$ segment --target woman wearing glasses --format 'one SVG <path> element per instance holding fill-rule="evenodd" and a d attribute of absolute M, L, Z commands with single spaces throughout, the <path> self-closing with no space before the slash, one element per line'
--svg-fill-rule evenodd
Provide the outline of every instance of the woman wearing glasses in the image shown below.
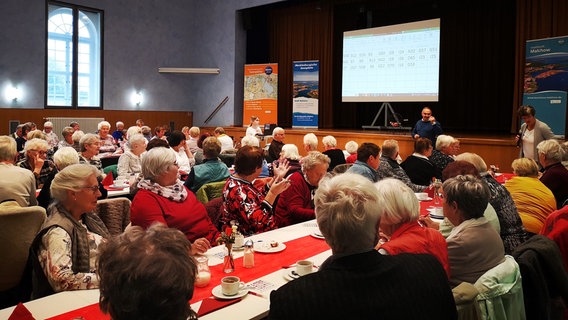
<path fill-rule="evenodd" d="M 97 215 L 93 213 L 100 195 L 96 168 L 86 164 L 75 164 L 66 167 L 57 174 L 51 183 L 51 194 L 54 201 L 48 208 L 48 218 L 32 244 L 33 259 L 34 273 L 34 285 L 32 299 L 38 298 L 61 291 L 98 288 L 99 282 L 96 272 L 96 263 L 97 249 L 103 239 L 109 236 L 107 228 Z"/>
<path fill-rule="evenodd" d="M 174 151 L 170 148 L 156 147 L 146 152 L 141 161 L 143 179 L 137 185 L 138 191 L 133 199 L 131 207 L 131 219 L 132 225 L 137 225 L 146 229 L 156 222 L 165 223 L 168 227 L 180 229 L 192 243 L 192 254 L 203 253 L 211 247 L 211 243 L 215 243 L 220 234 L 211 221 L 203 204 L 197 200 L 194 194 L 187 189 L 179 178 L 179 168 Z"/>
<path fill-rule="evenodd" d="M 17 164 L 21 167 L 32 171 L 36 180 L 36 188 L 41 189 L 51 173 L 55 172 L 57 170 L 54 163 L 50 160 L 47 159 L 47 153 L 49 146 L 46 140 L 35 138 L 26 142 L 24 149 L 25 158 Z"/>

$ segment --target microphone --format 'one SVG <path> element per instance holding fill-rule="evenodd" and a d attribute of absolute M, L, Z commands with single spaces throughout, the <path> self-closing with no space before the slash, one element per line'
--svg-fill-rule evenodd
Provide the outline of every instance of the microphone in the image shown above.
<path fill-rule="evenodd" d="M 516 145 L 518 147 L 520 147 L 522 143 L 522 138 L 524 131 L 525 130 L 520 130 L 518 136 L 517 134 L 518 139 Z"/>

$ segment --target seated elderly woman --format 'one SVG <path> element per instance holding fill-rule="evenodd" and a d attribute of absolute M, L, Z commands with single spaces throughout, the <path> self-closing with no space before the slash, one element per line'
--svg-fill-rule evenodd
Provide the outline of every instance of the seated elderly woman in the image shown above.
<path fill-rule="evenodd" d="M 24 148 L 24 159 L 20 161 L 17 165 L 33 172 L 36 180 L 36 188 L 42 188 L 51 173 L 58 171 L 52 161 L 47 159 L 47 153 L 49 149 L 49 146 L 46 140 L 35 138 L 26 142 Z"/>
<path fill-rule="evenodd" d="M 87 133 L 81 137 L 80 142 L 79 141 L 80 146 L 79 159 L 80 163 L 85 163 L 90 164 L 96 167 L 100 175 L 104 177 L 104 174 L 101 161 L 98 155 L 99 154 L 100 140 L 99 136 L 91 133 Z"/>
<path fill-rule="evenodd" d="M 353 163 L 357 160 L 357 150 L 359 146 L 359 144 L 353 140 L 349 141 L 345 144 L 345 149 L 343 152 L 345 157 L 346 163 L 352 164 Z"/>
<path fill-rule="evenodd" d="M 547 187 L 538 179 L 539 171 L 537 163 L 532 158 L 520 158 L 514 160 L 511 165 L 516 176 L 505 182 L 505 188 L 509 191 L 517 209 L 526 231 L 535 234 L 539 233 L 548 215 L 556 210 L 556 201 L 554 195 L 551 190 Z"/>
<path fill-rule="evenodd" d="M 400 165 L 404 170 L 410 179 L 412 183 L 419 185 L 430 185 L 432 178 L 442 179 L 438 171 L 434 165 L 429 159 L 432 154 L 433 149 L 431 141 L 427 138 L 417 138 L 414 142 L 414 153 L 405 159 Z"/>
<path fill-rule="evenodd" d="M 170 146 L 175 152 L 179 169 L 180 174 L 185 175 L 185 179 L 191 170 L 191 169 L 195 164 L 195 159 L 193 155 L 189 149 L 186 145 L 186 141 L 185 136 L 181 131 L 174 131 L 166 138 Z"/>
<path fill-rule="evenodd" d="M 441 191 L 444 215 L 456 226 L 446 240 L 450 267 L 450 284 L 454 287 L 462 282 L 475 283 L 480 276 L 490 269 L 503 262 L 505 253 L 503 243 L 499 235 L 483 216 L 484 211 L 489 201 L 490 193 L 488 186 L 482 180 L 470 175 L 459 175 L 444 182 Z"/>
<path fill-rule="evenodd" d="M 61 291 L 98 288 L 99 280 L 96 274 L 96 263 L 97 249 L 103 239 L 110 236 L 105 225 L 93 211 L 97 204 L 97 199 L 100 195 L 97 179 L 97 170 L 93 166 L 84 164 L 75 164 L 66 167 L 57 174 L 51 183 L 51 192 L 54 202 L 48 209 L 48 219 L 44 224 L 32 244 L 34 275 L 33 299 Z"/>
<path fill-rule="evenodd" d="M 221 148 L 221 144 L 216 137 L 207 137 L 202 144 L 203 150 L 204 162 L 193 167 L 192 168 L 184 184 L 188 188 L 194 193 L 206 183 L 221 181 L 226 180 L 230 175 L 229 170 L 226 165 L 218 158 Z M 251 138 L 255 139 L 257 138 L 251 137 Z"/>
<path fill-rule="evenodd" d="M 540 142 L 537 146 L 538 159 L 544 170 L 543 174 L 540 178 L 540 181 L 551 190 L 555 197 L 557 205 L 557 208 L 561 208 L 568 203 L 568 170 L 561 163 L 564 150 L 558 141 L 552 139 Z"/>
<path fill-rule="evenodd" d="M 436 140 L 435 150 L 432 151 L 432 155 L 429 157 L 430 161 L 434 164 L 437 170 L 436 177 L 441 177 L 441 173 L 444 169 L 450 162 L 454 161 L 454 156 L 456 152 L 455 148 L 457 140 L 451 136 L 447 135 L 439 135 Z"/>
<path fill-rule="evenodd" d="M 252 136 L 246 135 L 241 139 L 241 147 L 243 146 L 260 147 L 260 143 L 258 138 Z M 266 178 L 270 177 L 269 166 L 268 162 L 267 161 L 267 157 L 263 158 L 262 170 L 259 176 L 259 178 Z"/>
<path fill-rule="evenodd" d="M 299 151 L 296 145 L 292 144 L 285 144 L 282 148 L 279 159 L 275 161 L 268 165 L 269 176 L 274 176 L 274 168 L 279 166 L 281 162 L 286 161 L 289 167 L 288 174 L 291 174 L 298 171 L 301 171 L 301 167 L 300 160 L 303 158 L 299 155 Z"/>
<path fill-rule="evenodd" d="M 71 127 L 64 127 L 62 131 L 62 135 L 63 139 L 59 141 L 58 146 L 58 148 L 67 147 L 74 147 L 74 142 L 72 137 L 74 132 L 75 132 L 73 128 Z"/>
<path fill-rule="evenodd" d="M 400 180 L 408 186 L 415 192 L 423 192 L 429 185 L 429 183 L 425 185 L 418 185 L 413 183 L 410 179 L 406 173 L 398 163 L 396 159 L 399 155 L 399 146 L 397 140 L 385 140 L 382 147 L 382 151 L 378 168 L 378 172 L 380 179 L 392 177 Z"/>
<path fill-rule="evenodd" d="M 328 170 L 329 171 L 333 170 L 337 165 L 346 163 L 345 158 L 343 151 L 337 148 L 337 141 L 334 136 L 329 135 L 322 138 L 322 142 L 324 146 L 324 150 L 326 150 L 322 153 L 326 155 L 330 158 L 330 162 Z"/>
<path fill-rule="evenodd" d="M 132 225 L 140 226 L 146 229 L 156 222 L 165 223 L 168 227 L 180 229 L 192 243 L 192 253 L 203 253 L 211 247 L 211 243 L 215 243 L 219 235 L 218 231 L 211 221 L 202 203 L 197 200 L 194 194 L 187 189 L 179 179 L 175 152 L 163 147 L 156 147 L 148 151 L 141 160 L 143 178 L 138 184 L 138 191 L 133 199 L 131 207 L 131 219 Z"/>
<path fill-rule="evenodd" d="M 100 280 L 100 308 L 104 313 L 108 313 L 113 320 L 146 319 L 162 320 L 178 319 L 176 320 L 197 319 L 197 315 L 191 308 L 188 302 L 193 297 L 194 283 L 197 272 L 196 262 L 190 254 L 191 244 L 180 231 L 160 224 L 155 224 L 145 231 L 139 227 L 128 228 L 124 233 L 102 244 L 99 249 L 99 259 L 98 272 Z"/>
<path fill-rule="evenodd" d="M 290 184 L 289 180 L 283 179 L 288 170 L 288 165 L 287 161 L 283 161 L 278 167 L 274 168 L 274 178 L 264 185 L 263 190 L 259 190 L 253 185 L 253 181 L 257 178 L 262 170 L 263 151 L 256 147 L 245 146 L 240 148 L 237 152 L 235 160 L 235 167 L 236 173 L 230 176 L 227 181 L 223 190 L 223 213 L 220 220 L 226 227 L 230 227 L 234 224 L 238 224 L 240 232 L 246 235 L 250 235 L 270 230 L 276 228 L 273 211 L 273 205 L 277 196 L 287 189 Z"/>
<path fill-rule="evenodd" d="M 129 149 L 120 156 L 118 160 L 117 170 L 118 176 L 128 176 L 133 174 L 137 174 L 141 172 L 141 156 L 146 150 L 146 140 L 142 134 L 136 134 L 128 138 Z"/>
<path fill-rule="evenodd" d="M 277 202 L 275 213 L 275 219 L 278 227 L 282 227 L 313 219 L 315 218 L 313 197 L 321 179 L 326 175 L 330 161 L 328 156 L 317 151 L 312 151 L 302 159 L 302 170 L 289 175 L 290 187 L 281 194 Z"/>
<path fill-rule="evenodd" d="M 70 165 L 79 163 L 79 157 L 77 153 L 74 148 L 70 147 L 62 147 L 55 152 L 53 156 L 53 161 L 58 171 L 62 170 L 66 167 Z M 49 176 L 39 194 L 37 197 L 38 204 L 46 209 L 52 201 L 50 188 L 57 171 L 53 171 Z"/>
<path fill-rule="evenodd" d="M 478 171 L 474 165 L 466 161 L 457 160 L 448 164 L 442 173 L 442 181 L 452 178 L 459 175 L 472 175 L 478 178 L 481 178 Z M 455 226 L 446 217 L 439 223 L 434 221 L 428 216 L 421 216 L 418 220 L 430 228 L 437 229 L 444 237 L 448 237 Z M 500 233 L 500 226 L 496 211 L 490 203 L 489 203 L 486 208 L 483 215 L 497 232 Z"/>
<path fill-rule="evenodd" d="M 379 197 L 383 203 L 379 210 L 381 213 L 380 228 L 383 238 L 384 243 L 379 242 L 376 247 L 380 253 L 385 254 L 394 255 L 402 253 L 420 253 L 429 254 L 435 257 L 441 263 L 449 278 L 450 272 L 446 240 L 439 232 L 433 229 L 421 226 L 418 221 L 420 210 L 419 202 L 412 190 L 401 181 L 393 178 L 388 178 L 375 183 Z"/>
<path fill-rule="evenodd" d="M 116 151 L 117 147 L 113 135 L 109 134 L 111 126 L 108 121 L 100 121 L 97 126 L 99 139 L 100 139 L 100 147 L 99 149 L 101 153 L 112 153 Z"/>
<path fill-rule="evenodd" d="M 268 319 L 368 319 L 372 318 L 397 319 L 457 319 L 456 309 L 446 275 L 440 263 L 431 255 L 419 254 L 380 255 L 374 248 L 378 241 L 378 229 L 382 218 L 378 208 L 384 207 L 375 188 L 371 182 L 357 174 L 346 173 L 322 180 L 314 198 L 317 223 L 333 254 L 323 262 L 318 271 L 287 283 L 270 294 L 270 308 Z"/>
<path fill-rule="evenodd" d="M 499 219 L 500 228 L 501 230 L 500 234 L 507 254 L 511 254 L 517 246 L 525 241 L 527 237 L 526 232 L 524 228 L 516 206 L 508 190 L 496 180 L 493 177 L 487 170 L 487 166 L 484 160 L 478 154 L 466 152 L 457 156 L 455 160 L 463 160 L 472 163 L 478 171 L 482 180 L 486 182 L 489 187 L 490 193 L 490 197 L 489 201 L 495 210 Z"/>

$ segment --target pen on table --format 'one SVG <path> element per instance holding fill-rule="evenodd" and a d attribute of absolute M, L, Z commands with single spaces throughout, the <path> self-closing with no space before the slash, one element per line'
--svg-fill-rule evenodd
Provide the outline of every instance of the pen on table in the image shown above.
<path fill-rule="evenodd" d="M 265 296 L 257 292 L 253 291 L 249 291 L 249 295 L 250 294 L 263 298 L 267 298 Z"/>

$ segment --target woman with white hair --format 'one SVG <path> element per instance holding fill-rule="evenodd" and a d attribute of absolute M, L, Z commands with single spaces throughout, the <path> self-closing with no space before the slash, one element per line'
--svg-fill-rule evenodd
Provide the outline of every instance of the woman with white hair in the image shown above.
<path fill-rule="evenodd" d="M 352 140 L 348 141 L 345 145 L 345 150 L 343 151 L 345 158 L 346 163 L 354 163 L 357 159 L 357 150 L 359 146 L 357 142 L 356 142 Z"/>
<path fill-rule="evenodd" d="M 48 177 L 51 173 L 57 170 L 53 162 L 47 158 L 47 153 L 49 149 L 49 146 L 46 140 L 35 138 L 27 141 L 24 147 L 24 159 L 20 161 L 17 165 L 33 172 L 36 180 L 36 188 L 42 188 Z"/>
<path fill-rule="evenodd" d="M 310 220 L 315 218 L 313 197 L 321 180 L 327 173 L 330 161 L 328 155 L 315 151 L 302 158 L 301 165 L 301 171 L 297 171 L 289 175 L 290 187 L 283 192 L 278 199 L 275 211 L 275 220 L 278 227 L 283 227 L 305 221 Z"/>
<path fill-rule="evenodd" d="M 343 151 L 337 148 L 337 141 L 333 136 L 329 135 L 322 138 L 322 142 L 324 146 L 324 150 L 326 150 L 322 153 L 326 155 L 330 158 L 330 162 L 329 166 L 328 171 L 332 171 L 337 165 L 346 163 L 345 158 Z"/>
<path fill-rule="evenodd" d="M 46 136 L 46 139 L 51 150 L 56 150 L 59 143 L 59 139 L 57 135 L 53 130 L 53 123 L 49 121 L 46 121 L 43 126 L 43 132 Z"/>
<path fill-rule="evenodd" d="M 51 192 L 54 202 L 48 209 L 48 218 L 32 244 L 32 249 L 34 261 L 34 285 L 32 299 L 38 298 L 61 291 L 98 288 L 99 282 L 96 271 L 97 248 L 105 238 L 110 236 L 107 228 L 97 215 L 93 211 L 97 204 L 97 199 L 100 195 L 96 169 L 92 166 L 84 164 L 74 164 L 63 169 L 55 177 L 51 186 Z"/>
<path fill-rule="evenodd" d="M 473 164 L 479 172 L 482 180 L 486 182 L 489 187 L 490 193 L 489 203 L 493 206 L 499 219 L 500 229 L 500 233 L 505 249 L 506 254 L 512 254 L 515 248 L 526 240 L 527 236 L 526 232 L 524 228 L 516 206 L 511 195 L 507 189 L 497 181 L 493 177 L 487 170 L 487 166 L 484 160 L 478 154 L 466 152 L 457 156 L 455 160 L 462 160 Z"/>
<path fill-rule="evenodd" d="M 421 226 L 418 220 L 420 215 L 420 207 L 419 202 L 413 191 L 401 181 L 393 178 L 387 178 L 375 183 L 379 197 L 383 203 L 379 210 L 381 214 L 380 227 L 383 236 L 384 243 L 379 242 L 378 248 L 380 253 L 390 255 L 394 255 L 402 253 L 425 254 L 429 254 L 437 258 L 444 268 L 449 278 L 450 270 L 446 241 L 442 234 L 436 230 Z"/>
<path fill-rule="evenodd" d="M 172 149 L 163 147 L 157 147 L 147 151 L 141 161 L 143 179 L 138 184 L 138 191 L 132 200 L 131 211 L 131 223 L 146 229 L 156 222 L 162 223 L 171 228 L 175 228 L 183 232 L 192 243 L 192 254 L 203 253 L 211 247 L 211 243 L 215 243 L 219 236 L 219 232 L 211 221 L 203 204 L 197 200 L 194 194 L 187 189 L 179 178 L 176 155 Z"/>
<path fill-rule="evenodd" d="M 288 175 L 301 170 L 301 166 L 300 161 L 302 158 L 299 154 L 298 147 L 294 144 L 285 144 L 282 148 L 279 159 L 274 161 L 270 164 L 268 164 L 268 169 L 270 177 L 274 176 L 274 168 L 277 168 L 283 161 L 287 161 L 289 166 Z"/>
<path fill-rule="evenodd" d="M 540 142 L 537 146 L 538 159 L 544 170 L 540 180 L 542 182 L 551 190 L 555 197 L 558 209 L 562 208 L 568 201 L 568 171 L 561 163 L 563 156 L 564 150 L 558 141 L 552 139 Z"/>
<path fill-rule="evenodd" d="M 439 135 L 436 140 L 435 148 L 432 152 L 431 156 L 429 157 L 430 161 L 434 164 L 437 169 L 439 174 L 436 176 L 441 176 L 441 173 L 447 165 L 447 164 L 455 160 L 453 156 L 455 152 L 454 147 L 457 140 L 451 136 L 447 135 Z"/>
<path fill-rule="evenodd" d="M 98 130 L 98 134 L 100 141 L 100 146 L 99 151 L 103 153 L 111 152 L 109 153 L 115 152 L 117 148 L 113 136 L 109 134 L 111 126 L 108 121 L 100 121 L 97 126 Z"/>
<path fill-rule="evenodd" d="M 58 171 L 62 171 L 61 170 L 70 165 L 79 163 L 79 157 L 77 153 L 74 148 L 70 147 L 62 147 L 55 152 L 53 156 L 53 161 Z M 53 171 L 49 176 L 39 194 L 37 197 L 38 204 L 46 209 L 47 209 L 52 200 L 50 190 L 51 184 L 54 178 L 57 173 L 57 171 Z"/>
<path fill-rule="evenodd" d="M 117 170 L 118 176 L 129 176 L 133 174 L 141 173 L 141 156 L 146 150 L 146 140 L 142 134 L 134 134 L 128 141 L 130 146 L 129 150 L 125 152 L 119 157 L 117 166 Z"/>
<path fill-rule="evenodd" d="M 304 150 L 307 152 L 313 151 L 317 151 L 318 145 L 318 140 L 317 136 L 313 133 L 309 133 L 305 135 L 303 139 Z"/>
<path fill-rule="evenodd" d="M 90 164 L 96 167 L 99 172 L 100 180 L 105 176 L 103 170 L 101 161 L 99 157 L 99 152 L 100 140 L 98 135 L 90 133 L 87 133 L 81 137 L 79 144 L 80 145 L 79 160 L 80 163 L 85 163 Z"/>

